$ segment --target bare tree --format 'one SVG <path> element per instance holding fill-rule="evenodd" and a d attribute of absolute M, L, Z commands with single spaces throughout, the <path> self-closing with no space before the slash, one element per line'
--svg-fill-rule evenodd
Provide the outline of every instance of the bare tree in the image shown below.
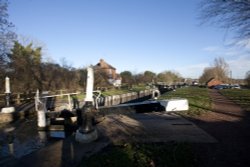
<path fill-rule="evenodd" d="M 137 74 L 135 74 L 133 75 L 134 81 L 134 83 L 138 85 L 139 84 L 145 84 L 144 81 L 144 75 L 141 73 Z"/>
<path fill-rule="evenodd" d="M 124 71 L 120 73 L 120 75 L 122 78 L 123 83 L 128 84 L 130 85 L 134 83 L 134 79 L 132 73 L 129 71 Z"/>
<path fill-rule="evenodd" d="M 81 89 L 87 88 L 86 87 L 87 73 L 87 68 L 80 68 L 82 69 L 78 69 L 77 71 L 78 85 L 80 86 L 77 86 Z"/>
<path fill-rule="evenodd" d="M 0 83 L 3 83 L 4 76 L 6 75 L 6 70 L 7 54 L 9 53 L 12 46 L 12 42 L 16 37 L 15 33 L 12 30 L 14 26 L 8 19 L 8 4 L 7 0 L 0 0 Z"/>
<path fill-rule="evenodd" d="M 145 71 L 144 74 L 144 81 L 145 83 L 149 83 L 153 82 L 156 76 L 157 75 L 153 72 L 151 71 Z"/>
<path fill-rule="evenodd" d="M 171 71 L 164 71 L 166 72 L 159 73 L 157 76 L 157 81 L 160 82 L 164 82 L 168 84 L 169 85 L 175 84 L 175 83 L 180 81 L 181 79 L 181 77 L 179 73 Z"/>
<path fill-rule="evenodd" d="M 201 13 L 200 18 L 201 19 L 203 23 L 211 23 L 226 29 L 234 31 L 239 35 L 235 36 L 240 40 L 245 42 L 247 45 L 250 41 L 250 0 L 203 0 L 200 5 L 200 9 Z"/>
<path fill-rule="evenodd" d="M 7 53 L 9 52 L 12 45 L 12 43 L 16 38 L 15 32 L 11 31 L 14 26 L 8 19 L 9 15 L 8 14 L 8 4 L 7 0 L 0 0 L 0 61 L 1 63 L 5 62 L 7 57 Z"/>
<path fill-rule="evenodd" d="M 218 57 L 220 58 L 215 58 L 214 62 L 214 66 L 215 74 L 214 72 L 215 78 L 219 79 L 224 82 L 228 82 L 229 66 L 224 59 L 225 58 Z"/>
<path fill-rule="evenodd" d="M 206 83 L 209 79 L 214 78 L 219 80 L 223 82 L 228 82 L 229 77 L 228 79 L 229 66 L 223 58 L 219 57 L 220 58 L 215 58 L 214 63 L 213 61 L 212 67 L 208 67 L 204 69 L 203 73 L 199 80 L 202 83 Z"/>
<path fill-rule="evenodd" d="M 215 75 L 216 71 L 215 73 L 215 68 L 213 67 L 209 67 L 205 68 L 201 77 L 199 78 L 199 82 L 203 84 L 204 84 L 212 78 L 216 78 Z"/>
<path fill-rule="evenodd" d="M 96 70 L 95 68 L 94 73 L 94 77 L 95 75 L 94 80 L 94 87 L 96 88 L 103 87 L 107 87 L 105 88 L 110 87 L 111 87 L 111 85 L 108 81 L 109 76 L 108 75 L 104 70 L 98 70 L 98 69 Z"/>

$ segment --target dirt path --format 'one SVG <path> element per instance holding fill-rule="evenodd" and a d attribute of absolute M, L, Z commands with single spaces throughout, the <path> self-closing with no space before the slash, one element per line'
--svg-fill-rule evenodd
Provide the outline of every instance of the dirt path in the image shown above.
<path fill-rule="evenodd" d="M 199 166 L 206 167 L 211 167 L 209 166 L 218 167 L 234 167 L 238 166 L 245 167 L 250 167 L 250 113 L 243 110 L 237 105 L 222 95 L 216 90 L 210 90 L 210 95 L 212 99 L 212 104 L 213 112 L 209 112 L 201 116 L 189 118 L 192 121 L 198 126 L 203 129 L 207 132 L 212 136 L 218 140 L 218 144 L 201 144 L 195 145 L 196 152 L 198 157 Z"/>

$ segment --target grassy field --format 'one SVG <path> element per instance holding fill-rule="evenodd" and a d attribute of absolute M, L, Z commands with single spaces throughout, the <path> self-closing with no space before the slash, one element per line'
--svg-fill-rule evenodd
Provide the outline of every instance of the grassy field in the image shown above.
<path fill-rule="evenodd" d="M 189 110 L 181 113 L 191 115 L 199 115 L 203 113 L 211 110 L 211 101 L 208 93 L 208 89 L 207 88 L 191 87 L 186 87 L 182 88 L 176 89 L 176 91 L 168 92 L 164 94 L 159 98 L 164 99 L 181 98 L 185 98 L 188 99 L 189 105 Z"/>
<path fill-rule="evenodd" d="M 102 92 L 103 97 L 104 96 L 107 96 L 118 95 L 127 93 L 132 92 L 130 90 L 122 89 L 112 89 Z"/>
<path fill-rule="evenodd" d="M 249 90 L 243 89 L 224 89 L 219 91 L 221 92 L 219 93 L 223 93 L 222 94 L 230 99 L 241 106 L 241 107 L 247 111 L 250 111 L 250 90 L 248 89 Z"/>
<path fill-rule="evenodd" d="M 126 144 L 116 145 L 110 146 L 106 148 L 99 153 L 89 158 L 83 160 L 80 167 L 104 167 L 102 166 L 109 167 L 148 167 L 157 166 L 180 167 L 189 167 L 194 166 L 195 159 L 190 145 L 186 143 L 168 143 L 146 144 L 132 144 Z"/>
<path fill-rule="evenodd" d="M 108 96 L 117 95 L 124 94 L 132 92 L 138 92 L 142 90 L 146 90 L 146 86 L 142 85 L 137 85 L 139 86 L 133 86 L 132 88 L 128 89 L 112 89 L 102 92 L 103 97 L 104 96 Z"/>

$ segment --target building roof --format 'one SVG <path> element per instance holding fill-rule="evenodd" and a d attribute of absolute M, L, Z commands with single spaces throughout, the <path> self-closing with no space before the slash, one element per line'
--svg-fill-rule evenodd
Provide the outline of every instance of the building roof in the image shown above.
<path fill-rule="evenodd" d="M 206 83 L 207 84 L 211 81 L 215 79 L 214 77 L 210 78 Z"/>
<path fill-rule="evenodd" d="M 95 65 L 95 67 L 99 67 L 103 69 L 111 69 L 116 70 L 116 68 L 115 68 L 106 62 L 102 59 L 100 59 L 100 62 Z"/>
<path fill-rule="evenodd" d="M 222 84 L 224 83 L 222 82 L 221 81 L 214 78 L 212 78 L 206 82 L 206 85 L 209 87 L 211 87 Z"/>

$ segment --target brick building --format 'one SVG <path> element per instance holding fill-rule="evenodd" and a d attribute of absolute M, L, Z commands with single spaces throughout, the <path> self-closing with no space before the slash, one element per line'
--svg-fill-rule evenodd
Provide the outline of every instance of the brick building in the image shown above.
<path fill-rule="evenodd" d="M 211 88 L 217 85 L 220 85 L 224 83 L 214 78 L 212 78 L 206 82 L 207 87 Z"/>
<path fill-rule="evenodd" d="M 113 84 L 115 86 L 120 86 L 121 84 L 121 79 L 120 75 L 116 73 L 116 68 L 106 62 L 102 59 L 100 59 L 99 64 L 98 62 L 95 66 L 95 69 L 100 70 L 101 70 L 107 74 L 109 83 Z"/>

